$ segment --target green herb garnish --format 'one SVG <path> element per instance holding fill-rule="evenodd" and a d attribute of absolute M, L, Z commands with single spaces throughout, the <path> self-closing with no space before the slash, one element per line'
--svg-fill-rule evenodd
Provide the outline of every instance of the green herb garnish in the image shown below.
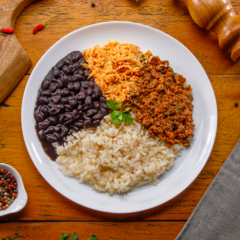
<path fill-rule="evenodd" d="M 91 238 L 88 238 L 88 240 L 97 240 L 97 237 L 94 235 L 93 234 Z"/>
<path fill-rule="evenodd" d="M 178 114 L 180 111 L 181 110 L 177 107 L 175 108 L 177 112 Z"/>
<path fill-rule="evenodd" d="M 8 235 L 8 238 L 2 238 L 2 240 L 12 240 L 16 238 L 22 237 L 23 235 L 18 233 L 14 233 L 15 236 L 12 236 Z"/>
<path fill-rule="evenodd" d="M 150 82 L 151 85 L 154 83 Z"/>
<path fill-rule="evenodd" d="M 126 109 L 125 110 L 124 112 L 118 111 L 116 110 L 118 109 L 124 104 L 120 103 L 117 103 L 113 100 L 109 100 L 107 103 L 108 107 L 113 110 L 110 116 L 113 121 L 113 123 L 117 125 L 118 127 L 120 123 L 124 120 L 125 120 L 125 122 L 133 123 L 133 119 L 132 119 L 131 115 L 125 113 L 125 112 L 130 110 L 130 107 Z"/>
<path fill-rule="evenodd" d="M 171 125 L 175 128 L 177 128 L 177 124 L 175 123 L 174 123 Z"/>
<path fill-rule="evenodd" d="M 190 147 L 192 145 L 190 144 L 185 147 Z"/>

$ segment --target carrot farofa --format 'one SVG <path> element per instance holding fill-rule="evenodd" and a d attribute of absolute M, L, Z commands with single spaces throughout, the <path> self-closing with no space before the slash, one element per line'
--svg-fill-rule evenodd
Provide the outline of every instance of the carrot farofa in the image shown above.
<path fill-rule="evenodd" d="M 129 93 L 130 87 L 135 88 L 135 82 L 139 80 L 139 73 L 142 68 L 147 64 L 147 56 L 140 51 L 139 47 L 129 43 L 123 43 L 121 44 L 117 41 L 110 41 L 102 47 L 98 45 L 92 48 L 86 49 L 84 52 L 84 57 L 88 63 L 83 65 L 90 70 L 90 76 L 88 77 L 93 77 L 101 89 L 104 96 L 109 100 L 111 99 L 117 102 L 124 102 L 126 99 L 126 97 Z"/>

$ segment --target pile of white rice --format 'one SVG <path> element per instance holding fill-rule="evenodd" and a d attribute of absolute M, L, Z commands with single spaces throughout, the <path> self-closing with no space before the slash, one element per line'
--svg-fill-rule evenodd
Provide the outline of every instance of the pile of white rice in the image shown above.
<path fill-rule="evenodd" d="M 149 136 L 149 132 L 140 124 L 134 121 L 134 124 L 123 122 L 118 127 L 113 123 L 109 115 L 103 119 L 100 126 L 95 129 L 89 129 L 80 131 L 68 137 L 67 142 L 64 146 L 57 146 L 57 152 L 59 156 L 57 160 L 60 169 L 64 175 L 77 178 L 82 182 L 90 184 L 92 188 L 100 192 L 109 192 L 111 195 L 117 193 L 123 193 L 140 186 L 148 183 L 157 184 L 157 177 L 162 174 L 172 166 L 175 158 L 181 154 L 182 145 L 174 145 L 169 148 L 163 141 L 158 138 L 153 139 Z"/>

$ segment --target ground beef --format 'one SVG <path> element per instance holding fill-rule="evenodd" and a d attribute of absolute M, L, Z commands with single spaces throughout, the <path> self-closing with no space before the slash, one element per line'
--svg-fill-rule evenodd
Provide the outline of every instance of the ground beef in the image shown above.
<path fill-rule="evenodd" d="M 149 58 L 151 59 L 146 68 L 142 70 L 138 76 L 141 79 L 136 83 L 137 88 L 132 90 L 130 95 L 126 101 L 125 106 L 130 105 L 134 107 L 134 111 L 136 115 L 136 120 L 141 123 L 146 127 L 147 127 L 152 137 L 157 136 L 164 140 L 170 145 L 181 143 L 185 146 L 190 146 L 190 142 L 188 138 L 192 138 L 194 136 L 193 129 L 194 127 L 192 115 L 193 107 L 192 102 L 193 98 L 191 94 L 192 90 L 191 85 L 185 85 L 186 80 L 182 75 L 175 73 L 169 65 L 169 61 L 161 61 L 158 56 Z"/>

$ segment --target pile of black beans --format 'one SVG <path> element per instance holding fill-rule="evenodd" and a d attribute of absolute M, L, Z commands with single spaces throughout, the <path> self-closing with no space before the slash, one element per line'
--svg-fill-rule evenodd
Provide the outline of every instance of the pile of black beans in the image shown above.
<path fill-rule="evenodd" d="M 100 88 L 95 82 L 93 78 L 88 79 L 89 75 L 89 71 L 82 66 L 81 63 L 86 63 L 81 52 L 75 51 L 69 54 L 57 63 L 46 76 L 42 83 L 41 89 L 39 91 L 35 109 L 35 118 L 37 122 L 37 126 L 36 127 L 39 138 L 51 143 L 65 141 L 67 136 L 81 129 L 93 126 L 94 127 L 98 126 L 105 115 L 109 114 L 109 111 L 106 98 L 102 96 Z"/>

